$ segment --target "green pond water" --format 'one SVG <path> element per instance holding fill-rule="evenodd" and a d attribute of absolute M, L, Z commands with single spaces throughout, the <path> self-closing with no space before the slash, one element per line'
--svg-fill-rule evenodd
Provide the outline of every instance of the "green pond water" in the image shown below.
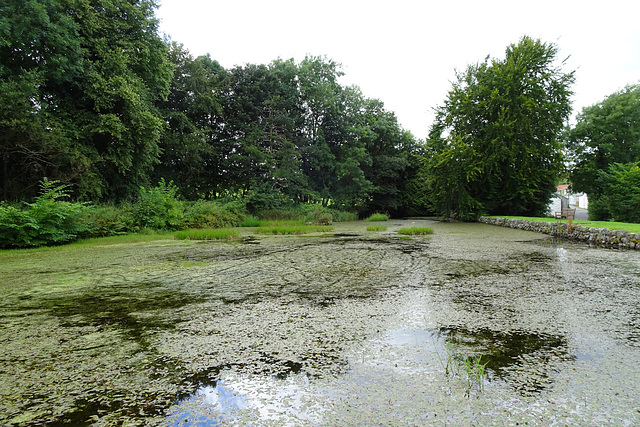
<path fill-rule="evenodd" d="M 600 249 L 581 244 L 551 240 L 545 235 L 480 224 L 451 224 L 420 220 L 389 221 L 387 232 L 367 232 L 365 222 L 337 223 L 333 235 L 255 237 L 248 228 L 239 242 L 229 243 L 167 240 L 127 244 L 101 244 L 0 252 L 0 426 L 58 425 L 149 425 L 172 426 L 234 425 L 272 426 L 377 425 L 640 425 L 640 252 Z M 431 226 L 435 234 L 407 239 L 393 231 L 407 226 Z"/>

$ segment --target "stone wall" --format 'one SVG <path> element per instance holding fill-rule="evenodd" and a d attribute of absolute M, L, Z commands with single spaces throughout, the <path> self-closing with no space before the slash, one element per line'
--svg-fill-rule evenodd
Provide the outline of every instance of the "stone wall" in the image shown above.
<path fill-rule="evenodd" d="M 640 234 L 636 234 L 626 231 L 605 229 L 573 224 L 573 230 L 569 231 L 567 223 L 553 222 L 537 222 L 524 220 L 493 217 L 480 217 L 478 222 L 494 225 L 548 234 L 554 236 L 575 240 L 587 242 L 594 245 L 601 246 L 635 249 L 640 249 Z"/>

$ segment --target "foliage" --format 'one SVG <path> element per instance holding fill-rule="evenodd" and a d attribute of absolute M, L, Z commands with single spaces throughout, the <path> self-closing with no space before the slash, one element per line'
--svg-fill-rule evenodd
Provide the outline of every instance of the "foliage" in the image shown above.
<path fill-rule="evenodd" d="M 577 117 L 577 124 L 565 133 L 565 142 L 573 163 L 571 170 L 572 188 L 574 192 L 585 192 L 589 195 L 590 207 L 590 219 L 598 220 L 607 219 L 613 214 L 609 209 L 610 201 L 607 200 L 605 188 L 610 180 L 601 178 L 609 173 L 609 168 L 615 163 L 625 164 L 640 161 L 640 85 L 633 85 L 610 95 L 601 102 L 589 107 L 585 107 Z"/>
<path fill-rule="evenodd" d="M 128 204 L 124 204 L 117 206 L 110 204 L 98 205 L 89 206 L 85 209 L 82 220 L 86 224 L 87 229 L 82 235 L 82 237 L 99 237 L 119 235 L 123 234 L 130 233 L 136 230 L 133 206 Z"/>
<path fill-rule="evenodd" d="M 605 209 L 615 221 L 636 223 L 640 223 L 640 162 L 626 164 L 614 163 L 609 166 L 608 171 L 600 171 L 598 180 L 604 194 L 597 200 L 596 205 L 600 211 L 597 215 L 602 216 Z"/>
<path fill-rule="evenodd" d="M 403 228 L 396 231 L 398 234 L 407 235 L 422 235 L 433 234 L 433 229 L 432 229 L 428 227 L 413 227 L 409 228 Z"/>
<path fill-rule="evenodd" d="M 65 243 L 76 239 L 87 228 L 81 219 L 86 206 L 81 203 L 73 203 L 61 200 L 69 197 L 70 192 L 67 185 L 60 185 L 59 181 L 50 181 L 45 178 L 40 185 L 41 193 L 33 203 L 26 203 L 22 206 L 15 206 L 4 204 L 0 205 L 0 247 L 5 248 L 15 247 L 19 248 L 40 246 Z"/>
<path fill-rule="evenodd" d="M 380 232 L 385 231 L 389 228 L 387 226 L 379 225 L 370 225 L 372 226 L 367 226 L 366 229 L 367 231 L 376 232 Z"/>
<path fill-rule="evenodd" d="M 312 222 L 315 224 L 324 225 L 328 225 L 332 224 L 333 220 L 333 215 L 325 208 L 320 205 L 316 205 L 312 213 L 307 214 L 306 218 L 308 222 Z"/>
<path fill-rule="evenodd" d="M 164 125 L 153 103 L 166 96 L 171 76 L 171 66 L 166 57 L 166 46 L 157 33 L 157 21 L 153 15 L 155 0 L 94 2 L 71 0 L 8 0 L 3 3 L 0 24 L 2 35 L 0 46 L 0 83 L 0 160 L 3 164 L 4 199 L 16 199 L 25 189 L 29 191 L 42 176 L 56 176 L 76 185 L 76 196 L 88 199 L 121 199 L 136 193 L 138 186 L 144 184 L 159 155 L 158 141 Z"/>
<path fill-rule="evenodd" d="M 372 222 L 379 221 L 388 221 L 389 219 L 390 218 L 386 215 L 381 213 L 376 213 L 372 214 L 367 218 L 364 220 Z"/>
<path fill-rule="evenodd" d="M 555 178 L 563 166 L 558 136 L 570 111 L 570 86 L 574 79 L 573 73 L 565 73 L 554 65 L 557 47 L 524 36 L 517 45 L 512 44 L 507 48 L 504 60 L 487 59 L 482 63 L 470 66 L 458 75 L 443 105 L 439 107 L 427 143 L 426 173 L 434 208 L 440 215 L 460 219 L 471 219 L 481 212 L 511 214 L 535 214 L 544 212 L 551 194 L 555 191 Z"/>
<path fill-rule="evenodd" d="M 437 149 L 432 146 L 435 152 L 427 161 L 428 172 L 426 179 L 434 210 L 446 219 L 467 221 L 476 219 L 482 212 L 485 206 L 472 195 L 474 191 L 472 187 L 473 183 L 481 173 L 481 168 L 479 156 L 469 144 L 465 143 L 459 134 L 449 137 L 444 145 Z"/>
<path fill-rule="evenodd" d="M 290 210 L 294 203 L 310 203 L 361 214 L 379 211 L 401 211 L 409 155 L 415 143 L 412 135 L 401 128 L 396 118 L 379 100 L 366 98 L 357 86 L 344 87 L 340 83 L 341 65 L 325 57 L 308 56 L 300 62 L 279 59 L 267 64 L 248 64 L 225 69 L 208 55 L 194 58 L 181 44 L 161 41 L 154 12 L 155 0 L 92 2 L 73 0 L 6 0 L 0 20 L 0 149 L 1 199 L 14 200 L 30 195 L 38 179 L 46 174 L 75 184 L 77 199 L 116 203 L 134 200 L 142 188 L 164 179 L 175 184 L 187 200 L 211 200 L 223 197 L 244 197 L 247 210 L 255 215 L 272 210 Z M 97 212 L 92 220 L 103 235 L 108 228 L 120 233 L 126 227 Z M 142 215 L 139 226 L 160 227 L 163 220 Z M 171 229 L 178 227 L 173 218 L 161 226 Z M 142 199 L 152 197 L 143 190 Z"/>
<path fill-rule="evenodd" d="M 182 201 L 178 200 L 178 189 L 172 182 L 166 183 L 162 178 L 157 186 L 149 188 L 141 187 L 138 198 L 133 207 L 135 218 L 135 224 L 140 228 L 148 228 L 160 230 L 173 230 L 182 228 L 185 220 L 184 215 L 184 205 Z"/>
<path fill-rule="evenodd" d="M 236 229 L 231 228 L 206 228 L 204 229 L 187 229 L 174 232 L 173 235 L 176 239 L 183 240 L 232 240 L 238 238 L 240 232 Z"/>
<path fill-rule="evenodd" d="M 234 209 L 233 205 L 225 204 L 213 201 L 198 200 L 198 201 L 185 203 L 184 223 L 186 227 L 195 228 L 220 228 L 240 226 L 245 219 L 244 209 L 240 208 Z"/>

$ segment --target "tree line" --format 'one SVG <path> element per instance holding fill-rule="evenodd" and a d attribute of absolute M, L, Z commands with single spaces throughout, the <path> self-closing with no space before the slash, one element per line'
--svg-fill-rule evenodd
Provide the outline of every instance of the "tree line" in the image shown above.
<path fill-rule="evenodd" d="M 74 200 L 115 203 L 137 200 L 141 190 L 162 182 L 171 183 L 187 200 L 214 200 L 225 197 L 242 197 L 250 211 L 291 203 L 311 203 L 359 213 L 387 212 L 393 215 L 433 214 L 466 221 L 482 214 L 543 215 L 556 184 L 565 176 L 571 177 L 575 191 L 586 191 L 593 199 L 595 216 L 623 218 L 615 202 L 629 193 L 621 182 L 632 182 L 638 160 L 638 89 L 635 85 L 582 112 L 575 127 L 568 127 L 574 73 L 564 71 L 556 45 L 525 37 L 507 47 L 504 59 L 488 58 L 458 73 L 446 98 L 438 108 L 427 141 L 420 141 L 401 127 L 394 113 L 386 109 L 380 100 L 367 98 L 358 87 L 340 85 L 341 66 L 327 57 L 308 56 L 301 61 L 277 59 L 268 64 L 247 64 L 226 69 L 208 55 L 193 57 L 184 46 L 159 36 L 154 0 L 5 0 L 0 6 L 0 198 L 10 203 L 38 196 L 39 183 L 46 177 L 70 186 Z"/>
<path fill-rule="evenodd" d="M 268 198 L 286 198 L 300 202 L 313 202 L 358 211 L 397 211 L 401 206 L 402 187 L 416 140 L 378 100 L 365 97 L 357 86 L 344 87 L 339 83 L 340 65 L 324 57 L 307 57 L 299 63 L 278 59 L 267 65 L 249 64 L 226 70 L 208 56 L 194 58 L 182 45 L 160 39 L 153 1 L 7 0 L 2 7 L 3 40 L 0 49 L 0 153 L 3 200 L 15 200 L 34 196 L 40 180 L 46 176 L 72 185 L 76 199 L 115 203 L 136 197 L 140 187 L 158 182 L 161 177 L 176 184 L 188 199 L 212 199 L 226 195 L 256 193 Z"/>

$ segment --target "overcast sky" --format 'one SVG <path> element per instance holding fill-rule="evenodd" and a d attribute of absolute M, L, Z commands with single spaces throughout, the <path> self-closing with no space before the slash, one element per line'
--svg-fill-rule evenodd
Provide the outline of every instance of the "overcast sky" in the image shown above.
<path fill-rule="evenodd" d="M 502 59 L 507 46 L 526 35 L 556 44 L 560 48 L 559 59 L 569 58 L 563 70 L 576 70 L 574 113 L 598 101 L 629 84 L 640 83 L 640 0 L 577 1 L 569 0 L 538 1 L 442 0 L 435 2 L 424 0 L 363 1 L 359 0 L 160 0 L 161 4 L 157 12 L 161 30 L 196 56 L 208 53 L 225 68 L 248 63 L 267 64 L 276 58 L 302 60 L 306 55 L 325 56 L 342 64 L 345 77 L 340 81 L 344 85 L 358 84 L 366 97 L 382 99 L 387 109 L 395 112 L 401 125 L 420 138 L 425 138 L 433 119 L 432 108 L 442 103 L 455 77 L 455 70 L 464 70 L 467 65 L 482 61 L 487 55 Z"/>

